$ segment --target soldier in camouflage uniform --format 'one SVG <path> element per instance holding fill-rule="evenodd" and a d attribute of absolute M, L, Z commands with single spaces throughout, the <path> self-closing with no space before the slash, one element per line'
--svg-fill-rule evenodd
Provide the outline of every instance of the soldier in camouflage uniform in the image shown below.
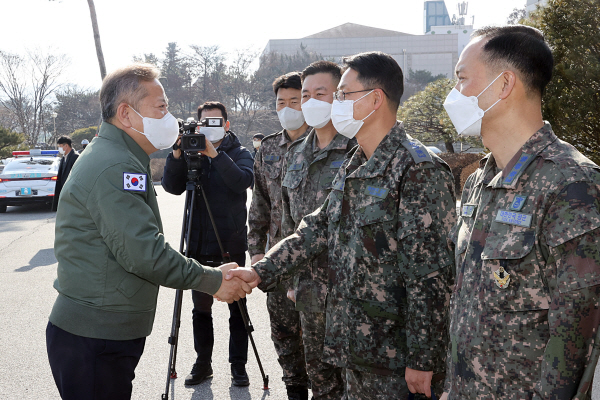
<path fill-rule="evenodd" d="M 284 239 L 254 266 L 231 271 L 229 276 L 238 276 L 266 290 L 288 277 L 308 270 L 306 262 L 312 260 L 324 251 L 328 251 L 329 263 L 326 309 L 326 328 L 323 361 L 346 369 L 348 399 L 404 399 L 411 392 L 431 395 L 431 385 L 443 378 L 447 345 L 447 313 L 453 277 L 453 253 L 448 244 L 450 231 L 456 222 L 453 178 L 448 166 L 405 132 L 402 124 L 395 119 L 403 89 L 401 68 L 391 56 L 377 52 L 360 54 L 344 59 L 347 69 L 342 77 L 332 108 L 332 120 L 338 132 L 356 138 L 359 144 L 344 162 L 332 184 L 332 191 L 322 206 L 304 218 L 294 234 Z"/>
<path fill-rule="evenodd" d="M 598 359 L 598 322 L 600 318 L 600 168 L 569 144 L 558 139 L 541 115 L 541 95 L 551 76 L 553 61 L 551 52 L 540 31 L 524 26 L 486 28 L 475 32 L 473 40 L 463 51 L 457 65 L 459 97 L 455 92 L 447 101 L 448 112 L 459 132 L 469 129 L 466 125 L 469 103 L 490 111 L 480 112 L 475 109 L 483 142 L 492 152 L 480 162 L 480 168 L 468 178 L 463 191 L 459 222 L 453 239 L 456 244 L 456 284 L 452 298 L 450 335 L 451 341 L 444 398 L 455 400 L 476 399 L 528 399 L 543 400 L 589 399 L 595 367 Z M 478 102 L 467 98 L 460 107 L 453 108 L 460 97 L 479 94 Z"/>
<path fill-rule="evenodd" d="M 327 61 L 318 61 L 308 66 L 302 73 L 302 108 L 306 121 L 314 128 L 307 137 L 291 146 L 284 160 L 282 188 L 283 211 L 282 220 L 282 232 L 284 237 L 294 233 L 304 216 L 312 212 L 322 205 L 330 191 L 332 182 L 344 159 L 347 152 L 357 145 L 356 139 L 350 139 L 337 133 L 331 121 L 330 115 L 333 96 L 341 77 L 342 71 L 337 64 Z M 310 263 L 308 273 L 295 276 L 294 295 L 297 309 L 300 313 L 307 372 L 311 382 L 311 387 L 314 400 L 329 400 L 342 399 L 344 395 L 343 369 L 331 365 L 322 361 L 325 332 L 325 301 L 327 292 L 328 252 L 324 252 Z"/>
<path fill-rule="evenodd" d="M 281 193 L 282 165 L 289 146 L 296 141 L 301 141 L 307 134 L 310 128 L 305 122 L 301 113 L 301 81 L 299 72 L 293 72 L 277 78 L 272 85 L 277 99 L 277 111 L 284 129 L 263 139 L 254 161 L 255 185 L 249 213 L 249 222 L 248 246 L 252 264 L 263 258 L 267 244 L 267 234 L 270 248 L 283 238 L 281 232 L 281 218 L 282 208 Z M 278 360 L 283 370 L 283 380 L 286 385 L 289 399 L 308 399 L 308 378 L 305 365 L 299 313 L 295 309 L 295 305 L 286 295 L 287 289 L 291 287 L 291 281 L 275 289 L 267 295 L 267 307 L 271 322 L 271 336 L 278 356 Z"/>

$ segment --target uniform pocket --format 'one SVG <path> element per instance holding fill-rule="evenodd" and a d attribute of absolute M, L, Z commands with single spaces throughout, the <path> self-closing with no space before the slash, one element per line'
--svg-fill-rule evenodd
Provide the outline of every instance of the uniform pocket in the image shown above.
<path fill-rule="evenodd" d="M 299 171 L 287 171 L 282 181 L 282 186 L 292 190 L 298 188 L 298 187 L 302 181 L 305 174 L 304 174 L 302 170 L 297 170 Z"/>
<path fill-rule="evenodd" d="M 403 356 L 406 352 L 406 334 L 404 328 L 403 310 L 396 304 L 384 302 L 372 301 L 349 298 L 349 319 L 350 331 L 355 333 L 349 336 L 349 344 L 352 361 L 357 365 L 365 366 L 378 369 L 396 369 L 404 363 Z"/>
<path fill-rule="evenodd" d="M 501 233 L 493 232 L 487 238 L 481 256 L 482 262 L 482 276 L 485 301 L 491 309 L 510 311 L 543 310 L 548 309 L 550 299 L 543 275 L 536 258 L 535 254 L 531 254 L 536 242 L 536 234 L 534 230 L 521 230 L 516 232 L 510 231 Z M 509 280 L 506 279 L 508 273 Z"/>
<path fill-rule="evenodd" d="M 271 165 L 265 164 L 265 174 L 268 178 L 272 179 L 276 179 L 280 176 L 282 167 L 280 162 Z"/>

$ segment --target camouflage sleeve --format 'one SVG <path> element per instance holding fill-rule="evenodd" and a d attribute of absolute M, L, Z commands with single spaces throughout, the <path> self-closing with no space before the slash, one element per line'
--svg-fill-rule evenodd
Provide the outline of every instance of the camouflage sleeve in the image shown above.
<path fill-rule="evenodd" d="M 448 244 L 450 232 L 456 222 L 455 200 L 452 174 L 442 167 L 427 163 L 411 167 L 406 173 L 401 189 L 401 198 L 399 204 L 399 221 L 403 222 L 398 232 L 398 242 L 399 266 L 406 285 L 408 303 L 406 315 L 406 326 L 408 350 L 406 364 L 409 368 L 440 373 L 445 370 L 445 360 L 448 343 L 448 311 L 451 289 L 454 282 L 453 251 Z"/>
<path fill-rule="evenodd" d="M 277 285 L 308 267 L 308 261 L 312 260 L 322 252 L 327 250 L 327 231 L 328 225 L 327 210 L 328 198 L 323 205 L 312 213 L 304 217 L 295 233 L 283 239 L 272 248 L 262 260 L 255 264 L 254 268 L 262 280 L 259 289 L 266 291 L 272 290 Z"/>
<path fill-rule="evenodd" d="M 252 193 L 252 197 L 248 219 L 249 230 L 248 237 L 248 250 L 251 257 L 257 254 L 261 254 L 265 252 L 267 241 L 267 232 L 268 234 L 271 218 L 271 204 L 269 196 L 267 183 L 263 165 L 263 159 L 262 150 L 260 147 L 256 154 L 254 162 L 254 180 L 255 184 Z"/>
<path fill-rule="evenodd" d="M 546 276 L 550 290 L 551 301 L 548 316 L 550 335 L 546 348 L 539 381 L 534 399 L 586 399 L 586 391 L 590 395 L 592 382 L 600 348 L 598 328 L 600 320 L 600 221 L 599 186 L 591 183 L 580 182 L 571 184 L 564 189 L 553 203 L 544 219 L 543 234 L 545 241 L 542 251 L 547 255 Z"/>
<path fill-rule="evenodd" d="M 290 202 L 288 188 L 282 184 L 282 212 L 281 233 L 283 237 L 285 237 L 294 233 L 295 223 L 292 218 L 290 206 Z M 289 161 L 290 154 L 294 154 L 288 151 L 285 156 L 282 167 L 282 182 L 283 182 L 288 169 Z"/>

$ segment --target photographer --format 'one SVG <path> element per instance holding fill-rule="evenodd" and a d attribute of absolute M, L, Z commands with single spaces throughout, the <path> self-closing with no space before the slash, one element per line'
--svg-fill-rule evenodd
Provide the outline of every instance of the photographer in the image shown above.
<path fill-rule="evenodd" d="M 227 110 L 221 102 L 206 102 L 198 108 L 198 121 L 211 117 L 222 117 L 224 122 L 223 127 L 200 127 L 200 133 L 206 136 L 206 149 L 199 152 L 201 169 L 199 180 L 206 194 L 208 203 L 216 224 L 217 230 L 225 251 L 229 253 L 233 262 L 244 265 L 247 247 L 246 208 L 246 191 L 253 182 L 253 159 L 251 153 L 241 145 L 236 135 L 229 130 L 230 123 L 227 119 Z M 192 290 L 194 345 L 198 357 L 190 373 L 185 380 L 185 385 L 196 385 L 213 376 L 211 361 L 214 340 L 211 308 L 213 301 L 213 296 Z M 187 243 L 189 255 L 205 265 L 217 265 L 223 261 L 221 251 L 208 212 L 203 196 L 198 189 L 191 228 L 191 234 Z M 229 304 L 230 320 L 229 362 L 231 363 L 232 383 L 237 386 L 248 386 L 249 382 L 245 369 L 247 359 L 248 337 L 238 304 Z M 178 195 L 184 192 L 186 188 L 188 166 L 185 155 L 180 148 L 167 156 L 162 185 L 167 192 Z"/>

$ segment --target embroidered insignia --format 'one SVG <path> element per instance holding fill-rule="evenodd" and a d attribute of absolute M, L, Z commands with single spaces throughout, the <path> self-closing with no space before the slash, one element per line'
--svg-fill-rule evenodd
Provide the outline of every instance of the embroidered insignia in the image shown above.
<path fill-rule="evenodd" d="M 469 218 L 473 217 L 474 214 L 477 207 L 476 205 L 471 205 L 467 204 L 462 206 L 462 210 L 461 215 L 463 217 L 469 217 Z"/>
<path fill-rule="evenodd" d="M 338 190 L 342 191 L 344 190 L 345 182 L 345 176 L 343 176 L 333 185 L 332 189 L 334 190 Z"/>
<path fill-rule="evenodd" d="M 123 175 L 123 189 L 129 191 L 146 192 L 147 174 L 130 173 L 124 172 Z"/>
<path fill-rule="evenodd" d="M 503 183 L 506 185 L 512 184 L 515 179 L 529 164 L 530 160 L 532 160 L 533 156 L 529 154 L 522 154 L 518 161 L 510 172 L 505 179 Z"/>
<path fill-rule="evenodd" d="M 503 267 L 500 267 L 498 270 L 493 272 L 493 276 L 496 284 L 499 288 L 503 289 L 507 288 L 510 282 L 510 274 L 509 274 L 505 271 Z"/>
<path fill-rule="evenodd" d="M 369 195 L 383 199 L 388 195 L 389 189 L 385 188 L 380 188 L 371 186 L 367 186 L 365 193 Z"/>
<path fill-rule="evenodd" d="M 302 170 L 303 163 L 297 163 L 295 164 L 291 164 L 288 169 L 288 171 L 295 171 Z"/>
<path fill-rule="evenodd" d="M 517 195 L 514 199 L 509 208 L 509 210 L 514 211 L 520 211 L 523 207 L 525 203 L 527 197 L 523 196 Z"/>
<path fill-rule="evenodd" d="M 342 160 L 338 160 L 340 161 L 334 161 L 330 164 L 330 168 L 333 169 L 339 169 L 342 165 L 344 161 Z"/>
<path fill-rule="evenodd" d="M 532 215 L 523 213 L 515 212 L 507 210 L 498 210 L 498 212 L 495 220 L 498 222 L 525 227 L 530 227 L 532 220 Z"/>

